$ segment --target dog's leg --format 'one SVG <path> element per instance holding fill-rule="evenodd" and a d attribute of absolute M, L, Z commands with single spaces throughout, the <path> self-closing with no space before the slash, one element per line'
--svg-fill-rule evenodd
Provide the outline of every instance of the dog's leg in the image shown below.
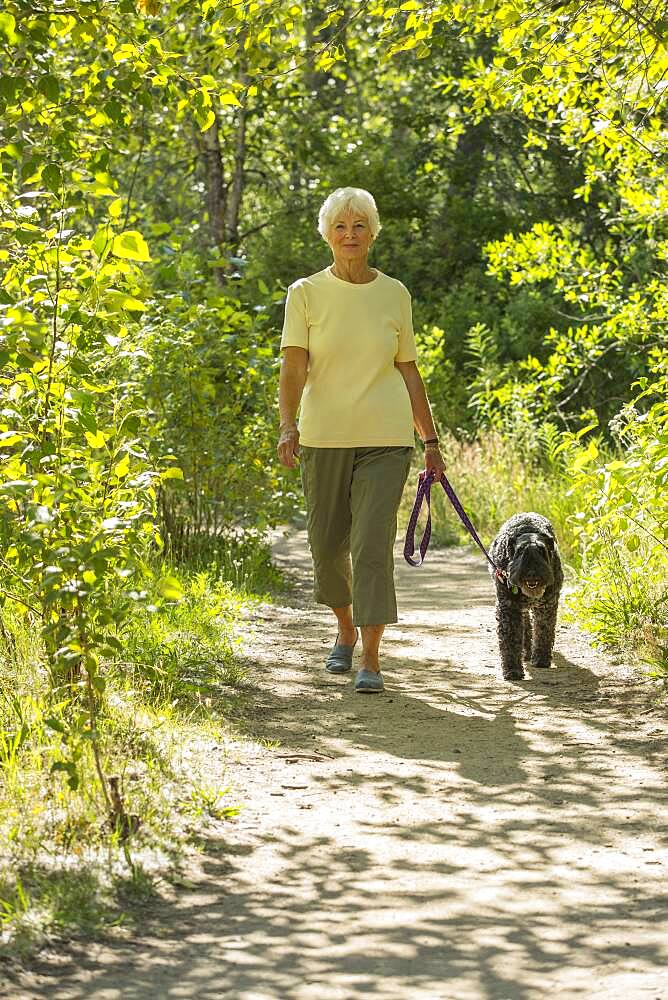
<path fill-rule="evenodd" d="M 541 607 L 535 611 L 533 618 L 533 645 L 531 661 L 532 665 L 537 668 L 550 668 L 555 637 L 558 604 L 555 603 L 546 607 Z"/>
<path fill-rule="evenodd" d="M 532 623 L 532 616 L 528 608 L 523 611 L 522 619 L 523 637 L 523 660 L 528 663 L 532 661 L 532 636 L 533 632 Z"/>
<path fill-rule="evenodd" d="M 497 631 L 502 664 L 502 672 L 505 680 L 520 680 L 524 678 L 522 662 L 522 611 L 520 605 L 510 601 L 505 593 L 497 594 L 496 616 L 497 620 Z"/>

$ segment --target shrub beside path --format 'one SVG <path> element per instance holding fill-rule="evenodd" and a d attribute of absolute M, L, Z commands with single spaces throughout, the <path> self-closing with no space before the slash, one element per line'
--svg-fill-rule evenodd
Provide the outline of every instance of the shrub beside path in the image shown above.
<path fill-rule="evenodd" d="M 249 697 L 243 720 L 249 738 L 210 750 L 212 771 L 244 805 L 238 818 L 215 826 L 186 887 L 148 910 L 144 929 L 130 940 L 76 947 L 65 956 L 46 957 L 21 995 L 27 998 L 229 998 L 233 1000 L 488 1000 L 531 1000 L 546 997 L 662 1000 L 668 996 L 668 937 L 666 923 L 665 754 L 667 726 L 643 679 L 624 665 L 605 662 L 573 627 L 559 627 L 554 670 L 534 672 L 520 685 L 501 681 L 497 661 L 492 588 L 482 559 L 462 550 L 431 551 L 424 567 L 411 570 L 396 553 L 402 622 L 388 629 L 384 650 L 385 695 L 354 696 L 349 678 L 329 677 L 320 665 L 335 636 L 327 613 L 311 604 L 308 553 L 303 532 L 277 539 L 276 558 L 296 579 L 287 604 L 263 605 L 256 611 L 247 645 Z"/>

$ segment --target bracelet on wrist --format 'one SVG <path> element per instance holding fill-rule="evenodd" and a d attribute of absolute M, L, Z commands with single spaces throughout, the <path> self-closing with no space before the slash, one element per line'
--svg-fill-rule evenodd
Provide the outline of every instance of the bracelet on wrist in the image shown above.
<path fill-rule="evenodd" d="M 431 446 L 438 447 L 439 443 L 438 438 L 426 439 L 428 440 L 423 441 L 423 445 L 425 449 Z"/>

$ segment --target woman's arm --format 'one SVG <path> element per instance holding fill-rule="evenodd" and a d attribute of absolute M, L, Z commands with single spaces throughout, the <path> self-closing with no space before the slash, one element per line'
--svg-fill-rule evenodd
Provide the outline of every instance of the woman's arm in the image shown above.
<path fill-rule="evenodd" d="M 414 360 L 409 362 L 394 362 L 404 379 L 410 398 L 416 430 L 423 441 L 437 437 L 430 406 L 422 378 Z"/>
<path fill-rule="evenodd" d="M 423 441 L 428 441 L 436 439 L 436 444 L 427 445 L 425 449 L 425 470 L 434 472 L 437 479 L 444 472 L 444 464 L 438 446 L 437 435 L 430 406 L 422 378 L 415 361 L 394 363 L 403 378 L 410 398 L 415 428 Z"/>
<path fill-rule="evenodd" d="M 284 347 L 282 353 L 282 357 L 279 381 L 279 428 L 280 436 L 277 450 L 281 464 L 289 468 L 296 467 L 295 456 L 299 454 L 299 434 L 296 424 L 296 417 L 306 380 L 308 364 L 308 351 L 299 347 Z"/>

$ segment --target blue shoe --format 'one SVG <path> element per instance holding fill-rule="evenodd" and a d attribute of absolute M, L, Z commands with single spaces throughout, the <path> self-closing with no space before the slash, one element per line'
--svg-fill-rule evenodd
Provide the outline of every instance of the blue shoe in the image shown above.
<path fill-rule="evenodd" d="M 363 668 L 358 671 L 355 679 L 354 688 L 356 693 L 380 693 L 384 691 L 384 685 L 381 673 L 372 671 Z"/>
<path fill-rule="evenodd" d="M 325 663 L 325 667 L 328 672 L 335 674 L 342 674 L 351 670 L 352 666 L 353 651 L 356 643 L 349 645 L 339 644 L 337 641 L 328 656 Z"/>

